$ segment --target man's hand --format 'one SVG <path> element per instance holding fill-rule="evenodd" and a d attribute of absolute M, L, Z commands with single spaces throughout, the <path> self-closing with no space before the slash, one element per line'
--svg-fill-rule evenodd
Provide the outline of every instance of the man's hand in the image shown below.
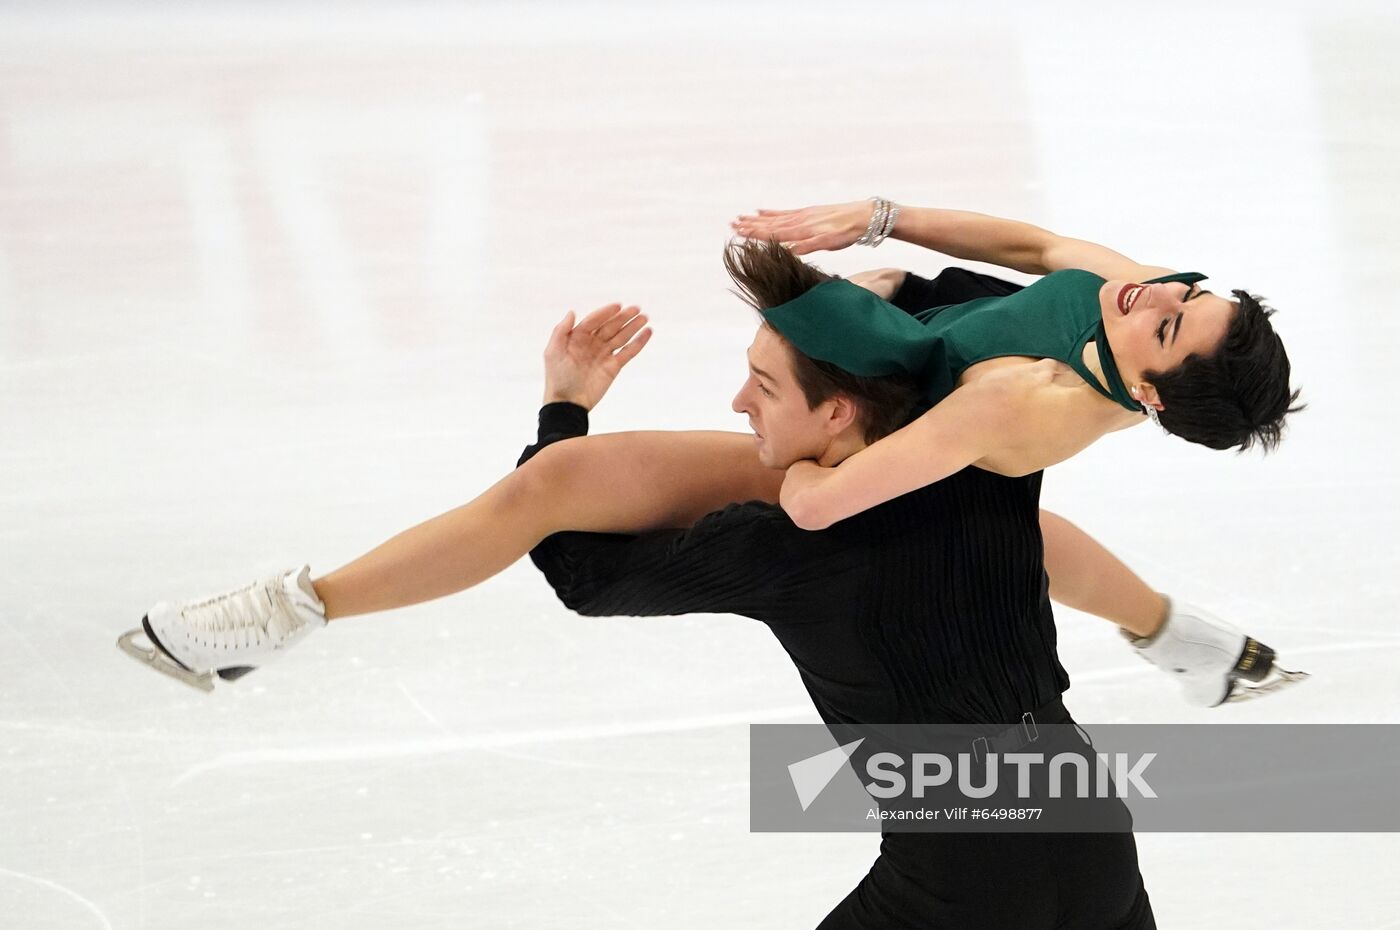
<path fill-rule="evenodd" d="M 652 329 L 643 328 L 648 319 L 634 306 L 624 308 L 619 304 L 612 304 L 594 311 L 575 324 L 573 310 L 554 328 L 544 353 L 545 377 L 544 402 L 571 402 L 590 410 L 600 401 L 623 366 L 638 354 L 650 339 Z"/>

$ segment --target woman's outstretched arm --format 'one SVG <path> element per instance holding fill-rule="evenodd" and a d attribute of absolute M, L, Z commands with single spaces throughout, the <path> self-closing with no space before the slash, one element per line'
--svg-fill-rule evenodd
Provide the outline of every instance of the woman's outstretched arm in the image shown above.
<path fill-rule="evenodd" d="M 991 263 L 1033 274 L 1043 274 L 1047 271 L 1041 259 L 1054 234 L 1031 224 L 964 211 L 902 206 L 890 236 L 957 258 Z M 842 249 L 854 244 L 867 229 L 874 207 L 868 200 L 851 203 L 808 207 L 797 210 L 759 210 L 755 215 L 742 215 L 731 223 L 731 228 L 747 238 L 775 239 L 788 245 L 794 254 L 803 255 L 813 251 Z"/>
<path fill-rule="evenodd" d="M 1008 378 L 985 378 L 959 388 L 919 418 L 852 455 L 833 467 L 824 467 L 811 460 L 797 462 L 788 469 L 779 497 L 782 507 L 800 528 L 817 531 L 868 509 L 941 480 L 981 460 L 1015 436 L 1025 432 L 1027 420 L 1021 419 L 1024 402 L 1017 396 L 1020 391 Z"/>
<path fill-rule="evenodd" d="M 1085 269 L 1107 279 L 1144 280 L 1171 273 L 1171 269 L 1142 265 L 1103 245 L 1056 234 L 1033 224 L 967 211 L 902 205 L 889 237 L 915 244 L 958 259 L 983 262 L 1038 276 L 1067 268 Z M 867 200 L 844 204 L 815 206 L 794 210 L 760 210 L 756 214 L 739 216 L 730 227 L 747 238 L 774 239 L 786 243 L 795 254 L 842 249 L 854 244 L 867 228 L 874 206 Z"/>
<path fill-rule="evenodd" d="M 781 504 L 803 529 L 820 529 L 899 496 L 941 480 L 972 464 L 1006 476 L 1028 475 L 1074 456 L 1116 426 L 1116 411 L 1106 406 L 1100 415 L 1085 411 L 1074 392 L 1045 384 L 1048 369 L 1038 364 L 1007 368 L 959 387 L 913 422 L 853 454 L 835 467 L 824 467 L 807 460 L 789 467 L 781 492 Z"/>

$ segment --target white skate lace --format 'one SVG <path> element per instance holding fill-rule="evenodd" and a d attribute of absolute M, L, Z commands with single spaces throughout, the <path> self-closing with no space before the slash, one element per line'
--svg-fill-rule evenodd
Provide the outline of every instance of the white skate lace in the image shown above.
<path fill-rule="evenodd" d="M 289 603 L 280 576 L 270 580 L 251 584 L 244 588 L 203 601 L 184 605 L 181 610 L 183 620 L 215 647 L 236 649 L 261 645 L 267 640 L 276 648 L 284 644 L 289 637 L 304 624 L 297 616 L 293 605 Z"/>

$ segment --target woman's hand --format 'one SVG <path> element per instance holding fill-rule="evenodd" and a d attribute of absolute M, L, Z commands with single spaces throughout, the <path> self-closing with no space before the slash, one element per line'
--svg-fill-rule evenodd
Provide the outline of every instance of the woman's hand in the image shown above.
<path fill-rule="evenodd" d="M 788 246 L 794 254 L 801 255 L 820 250 L 838 250 L 853 245 L 865 232 L 872 217 L 874 204 L 867 200 L 844 204 L 807 207 L 799 210 L 759 210 L 756 215 L 742 215 L 731 222 L 731 227 L 738 234 L 750 239 L 776 240 Z"/>
<path fill-rule="evenodd" d="M 619 304 L 612 304 L 594 311 L 575 324 L 573 310 L 553 329 L 544 353 L 545 377 L 544 403 L 571 402 L 590 410 L 602 399 L 623 366 L 636 357 L 652 336 L 652 329 L 643 328 L 648 319 L 634 306 L 624 308 Z"/>

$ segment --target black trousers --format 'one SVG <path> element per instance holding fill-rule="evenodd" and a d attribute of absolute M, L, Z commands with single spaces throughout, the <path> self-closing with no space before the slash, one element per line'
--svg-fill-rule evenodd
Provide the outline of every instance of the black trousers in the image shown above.
<path fill-rule="evenodd" d="M 880 854 L 867 875 L 821 923 L 818 930 L 1113 930 L 1155 930 L 1156 924 L 1139 869 L 1135 842 L 1132 833 L 930 833 L 886 831 L 882 839 Z M 1035 712 L 1038 724 L 1073 724 L 1072 718 L 1058 701 L 1050 713 Z M 1055 732 L 1080 744 L 1073 749 L 1092 754 L 1093 744 L 1064 727 Z M 1117 799 L 1105 802 L 1127 813 Z"/>
<path fill-rule="evenodd" d="M 1156 924 L 1139 871 L 1133 834 L 943 834 L 887 833 L 882 841 L 880 854 L 868 874 L 819 925 L 819 930 L 1120 930 L 1155 930 Z"/>

